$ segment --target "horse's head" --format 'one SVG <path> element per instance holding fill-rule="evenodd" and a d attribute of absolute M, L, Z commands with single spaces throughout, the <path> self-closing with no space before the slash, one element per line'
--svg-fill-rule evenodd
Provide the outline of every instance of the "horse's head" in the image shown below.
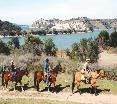
<path fill-rule="evenodd" d="M 101 78 L 105 77 L 105 71 L 101 69 L 97 71 L 99 73 L 99 77 L 103 77 Z"/>
<path fill-rule="evenodd" d="M 54 69 L 58 72 L 63 72 L 63 68 L 61 64 L 59 62 L 55 67 Z"/>

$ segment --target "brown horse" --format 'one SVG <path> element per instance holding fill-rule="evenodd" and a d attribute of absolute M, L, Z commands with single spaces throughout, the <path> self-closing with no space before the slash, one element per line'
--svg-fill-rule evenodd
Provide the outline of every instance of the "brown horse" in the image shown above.
<path fill-rule="evenodd" d="M 6 87 L 7 89 L 8 85 L 8 84 L 11 80 L 11 82 L 15 83 L 14 91 L 18 83 L 21 83 L 19 84 L 22 85 L 21 81 L 23 76 L 26 75 L 28 75 L 28 71 L 26 70 L 18 70 L 15 72 L 15 76 L 14 77 L 13 72 L 9 71 L 3 71 L 2 76 L 2 85 Z M 21 87 L 23 91 L 23 87 L 21 86 Z"/>
<path fill-rule="evenodd" d="M 48 89 L 49 91 L 51 86 L 53 83 L 53 85 L 55 89 L 55 84 L 57 76 L 59 71 L 60 71 L 61 73 L 62 69 L 56 66 L 54 69 L 50 70 L 50 74 L 48 75 L 50 75 L 48 79 L 49 83 L 48 85 Z M 43 71 L 36 71 L 34 74 L 34 85 L 37 89 L 38 92 L 39 90 L 39 86 L 40 82 L 45 80 L 44 73 Z M 53 89 L 53 91 L 54 91 L 54 90 Z"/>
<path fill-rule="evenodd" d="M 92 89 L 94 89 L 95 90 L 95 94 L 96 94 L 96 83 L 98 78 L 100 77 L 100 78 L 105 76 L 105 74 L 104 70 L 95 70 L 97 71 L 92 71 L 90 74 L 90 79 L 89 77 L 91 88 Z M 75 93 L 73 91 L 76 84 L 77 86 L 77 90 L 79 90 L 80 95 L 81 93 L 79 89 L 80 85 L 80 83 L 85 81 L 84 77 L 84 73 L 80 72 L 82 71 L 78 71 L 74 73 L 73 76 L 72 89 L 72 93 Z"/>

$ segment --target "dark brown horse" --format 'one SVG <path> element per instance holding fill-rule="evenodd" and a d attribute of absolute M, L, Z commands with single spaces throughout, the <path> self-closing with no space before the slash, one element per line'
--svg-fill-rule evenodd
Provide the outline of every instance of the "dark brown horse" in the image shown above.
<path fill-rule="evenodd" d="M 48 90 L 49 90 L 52 84 L 53 84 L 53 85 L 55 89 L 55 84 L 57 76 L 59 71 L 61 72 L 62 70 L 62 68 L 56 66 L 56 67 L 51 70 L 50 69 L 50 74 L 48 75 L 50 75 L 48 79 L 48 83 L 49 81 L 48 86 Z M 34 85 L 37 89 L 38 92 L 39 90 L 39 86 L 40 82 L 45 80 L 44 73 L 43 71 L 36 71 L 34 74 Z M 53 91 L 54 91 L 54 90 L 53 89 Z"/>
<path fill-rule="evenodd" d="M 14 91 L 18 83 L 20 83 L 22 89 L 22 82 L 21 82 L 22 78 L 24 75 L 28 75 L 28 71 L 27 70 L 16 70 L 15 72 L 11 72 L 9 69 L 8 71 L 4 71 L 2 72 L 2 85 L 5 86 L 7 88 L 8 87 L 8 84 L 10 81 L 12 82 L 15 83 Z M 14 75 L 14 73 L 16 74 Z M 23 89 L 22 90 L 23 90 Z"/>
<path fill-rule="evenodd" d="M 90 80 L 89 78 L 90 82 L 91 88 L 94 89 L 96 95 L 96 87 L 97 79 L 100 77 L 105 77 L 105 71 L 103 70 L 94 70 L 96 71 L 92 71 L 90 74 Z M 84 77 L 85 73 L 80 72 L 82 71 L 78 71 L 74 73 L 73 76 L 72 89 L 72 93 L 75 93 L 73 91 L 76 84 L 77 86 L 77 88 L 80 92 L 79 88 L 82 81 L 83 83 L 85 81 Z"/>

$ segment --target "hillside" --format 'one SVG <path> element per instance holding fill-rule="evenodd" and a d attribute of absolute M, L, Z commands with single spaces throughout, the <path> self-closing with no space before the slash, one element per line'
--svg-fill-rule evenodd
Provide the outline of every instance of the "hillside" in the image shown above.
<path fill-rule="evenodd" d="M 0 19 L 0 35 L 5 35 L 3 36 L 7 35 L 11 35 L 11 32 L 16 31 L 21 31 L 21 29 L 18 25 L 11 23 L 7 21 L 1 21 Z"/>
<path fill-rule="evenodd" d="M 32 25 L 33 29 L 33 30 L 37 31 L 38 30 L 43 30 L 56 31 L 54 30 L 58 31 L 62 31 L 71 30 L 73 32 L 78 32 L 93 31 L 95 29 L 104 29 L 102 30 L 108 29 L 117 28 L 117 19 L 92 19 L 85 17 L 77 17 L 79 18 L 74 18 L 67 20 L 51 19 L 47 20 L 43 19 L 42 18 L 36 21 L 34 21 Z"/>

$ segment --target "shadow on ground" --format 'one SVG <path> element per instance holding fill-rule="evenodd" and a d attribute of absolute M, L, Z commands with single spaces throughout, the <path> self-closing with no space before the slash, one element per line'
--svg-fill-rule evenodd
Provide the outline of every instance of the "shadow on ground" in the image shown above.
<path fill-rule="evenodd" d="M 101 93 L 105 92 L 109 92 L 111 90 L 109 89 L 101 89 L 97 88 L 95 92 L 95 89 L 93 89 L 89 87 L 90 88 L 81 88 L 73 93 L 78 93 L 79 91 L 80 94 L 87 93 L 98 95 Z"/>
<path fill-rule="evenodd" d="M 51 92 L 55 92 L 58 93 L 64 90 L 66 88 L 71 86 L 69 85 L 67 85 L 63 87 L 60 83 L 59 85 L 57 85 L 54 87 L 50 87 L 49 91 Z M 45 89 L 41 90 L 41 92 L 46 91 L 48 91 L 48 87 L 45 87 Z"/>

